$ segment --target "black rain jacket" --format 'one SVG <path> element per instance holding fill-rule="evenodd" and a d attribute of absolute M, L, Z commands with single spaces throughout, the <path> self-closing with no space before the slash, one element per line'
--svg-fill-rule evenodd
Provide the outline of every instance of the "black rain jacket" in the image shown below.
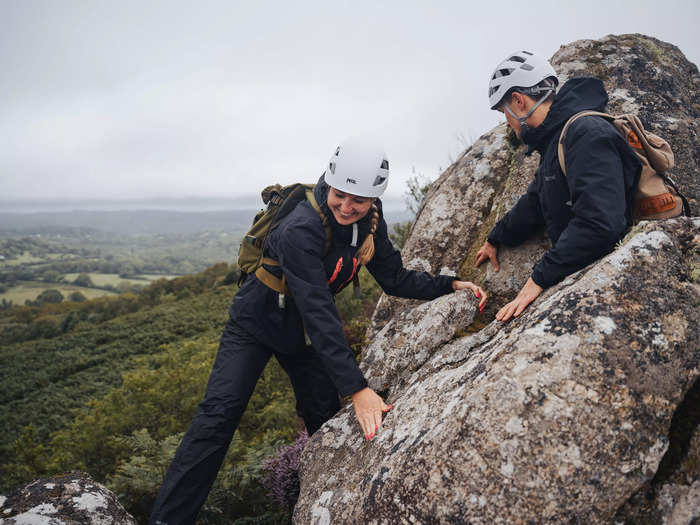
<path fill-rule="evenodd" d="M 495 245 L 518 246 L 539 229 L 544 226 L 552 243 L 552 247 L 535 266 L 532 273 L 533 281 L 545 289 L 613 250 L 616 243 L 632 223 L 632 206 L 642 164 L 626 141 L 610 122 L 600 117 L 590 116 L 578 119 L 569 128 L 564 146 L 567 176 L 560 169 L 557 152 L 558 140 L 563 126 L 570 117 L 583 110 L 604 111 L 608 101 L 608 97 L 600 80 L 588 77 L 571 79 L 562 86 L 542 124 L 522 133 L 523 140 L 529 148 L 528 155 L 537 150 L 541 155 L 539 166 L 527 191 L 510 211 L 495 225 L 488 238 L 489 242 Z"/>
<path fill-rule="evenodd" d="M 231 319 L 248 331 L 263 344 L 280 353 L 294 353 L 305 346 L 304 328 L 318 353 L 331 379 L 342 396 L 350 395 L 368 385 L 344 336 L 333 296 L 350 283 L 359 268 L 355 254 L 369 231 L 369 215 L 358 222 L 358 235 L 356 246 L 351 246 L 353 238 L 353 227 L 338 225 L 326 203 L 328 187 L 322 176 L 315 188 L 315 197 L 332 226 L 332 243 L 328 254 L 324 257 L 325 234 L 319 215 L 306 200 L 301 202 L 270 235 L 266 244 L 265 255 L 279 261 L 280 268 L 265 266 L 269 271 L 281 277 L 280 267 L 292 295 L 286 297 L 284 308 L 280 307 L 279 294 L 266 286 L 253 275 L 249 276 L 234 298 L 230 310 Z M 455 277 L 436 275 L 404 269 L 400 253 L 391 243 L 381 209 L 381 201 L 376 199 L 380 217 L 375 236 L 375 255 L 366 267 L 387 294 L 409 298 L 429 300 L 451 292 Z"/>

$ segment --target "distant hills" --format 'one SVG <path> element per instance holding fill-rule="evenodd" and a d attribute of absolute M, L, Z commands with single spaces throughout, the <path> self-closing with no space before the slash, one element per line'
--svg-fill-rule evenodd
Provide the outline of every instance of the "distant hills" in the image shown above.
<path fill-rule="evenodd" d="M 28 232 L 45 231 L 47 227 L 58 228 L 87 228 L 104 232 L 126 235 L 153 234 L 190 234 L 208 231 L 243 232 L 251 223 L 255 210 L 238 210 L 197 212 L 155 210 L 89 211 L 81 210 L 57 212 L 19 213 L 0 213 L 0 232 L 7 234 Z"/>
<path fill-rule="evenodd" d="M 173 234 L 192 234 L 206 231 L 243 232 L 248 230 L 255 212 L 264 205 L 259 197 L 250 196 L 246 199 L 238 198 L 233 200 L 219 199 L 172 199 L 129 201 L 20 202 L 0 201 L 0 233 L 10 235 L 65 228 L 83 228 L 124 235 Z M 387 223 L 407 221 L 411 218 L 402 201 L 397 198 L 388 198 L 384 205 Z"/>

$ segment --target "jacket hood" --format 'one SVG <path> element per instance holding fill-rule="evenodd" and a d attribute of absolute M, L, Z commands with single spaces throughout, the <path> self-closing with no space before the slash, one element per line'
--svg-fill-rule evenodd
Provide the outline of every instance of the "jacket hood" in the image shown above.
<path fill-rule="evenodd" d="M 609 99 L 603 84 L 599 79 L 591 77 L 579 77 L 567 81 L 561 88 L 557 94 L 544 121 L 538 127 L 524 130 L 522 134 L 522 140 L 528 147 L 528 155 L 535 150 L 542 152 L 550 142 L 553 135 L 558 133 L 569 118 L 578 112 L 586 110 L 604 111 Z"/>

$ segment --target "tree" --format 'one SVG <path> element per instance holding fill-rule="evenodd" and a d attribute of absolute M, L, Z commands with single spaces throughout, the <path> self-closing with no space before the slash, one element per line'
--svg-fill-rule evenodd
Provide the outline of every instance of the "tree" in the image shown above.
<path fill-rule="evenodd" d="M 93 287 L 94 285 L 89 274 L 85 273 L 80 273 L 73 282 L 74 285 L 84 287 Z"/>
<path fill-rule="evenodd" d="M 42 276 L 42 280 L 45 282 L 58 282 L 62 278 L 61 277 L 60 273 L 54 270 L 47 270 L 43 272 Z"/>
<path fill-rule="evenodd" d="M 406 242 L 408 238 L 409 233 L 412 226 L 412 221 L 405 221 L 407 222 L 397 223 L 393 225 L 393 231 L 388 234 L 391 240 L 398 249 L 402 249 Z"/>
<path fill-rule="evenodd" d="M 87 300 L 86 296 L 79 291 L 73 291 L 69 296 L 69 300 L 75 302 L 84 302 Z"/>
<path fill-rule="evenodd" d="M 413 170 L 413 176 L 408 179 L 407 184 L 408 188 L 405 194 L 407 208 L 415 215 L 420 209 L 432 183 L 431 181 L 421 174 L 415 172 L 415 167 Z"/>
<path fill-rule="evenodd" d="M 39 305 L 47 303 L 59 303 L 63 301 L 64 297 L 59 290 L 53 289 L 47 289 L 40 293 L 38 297 L 36 298 L 35 303 Z"/>
<path fill-rule="evenodd" d="M 405 193 L 405 201 L 408 210 L 415 216 L 421 208 L 432 183 L 432 182 L 421 174 L 417 174 L 414 167 L 413 172 L 413 176 L 408 179 L 407 184 L 407 189 Z M 389 233 L 389 237 L 398 249 L 403 248 L 408 237 L 413 223 L 413 221 L 408 221 L 401 223 L 393 224 L 393 231 Z"/>

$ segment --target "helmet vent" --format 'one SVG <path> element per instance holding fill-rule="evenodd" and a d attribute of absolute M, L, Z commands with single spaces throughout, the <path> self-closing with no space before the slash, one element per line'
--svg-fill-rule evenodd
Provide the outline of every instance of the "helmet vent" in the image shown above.
<path fill-rule="evenodd" d="M 329 168 L 332 174 L 336 174 L 335 173 L 336 164 L 334 162 L 330 162 L 332 163 L 329 163 Z"/>
<path fill-rule="evenodd" d="M 335 152 L 335 156 L 339 156 L 340 148 L 339 146 L 338 146 Z"/>
<path fill-rule="evenodd" d="M 533 53 L 527 51 L 523 51 L 521 52 L 530 56 L 533 56 Z"/>
<path fill-rule="evenodd" d="M 533 66 L 529 64 L 523 63 L 519 68 L 527 71 L 531 71 L 535 68 Z"/>
<path fill-rule="evenodd" d="M 380 169 L 389 169 L 389 165 L 388 160 L 384 159 L 381 164 Z"/>
<path fill-rule="evenodd" d="M 512 56 L 507 60 L 512 61 L 523 63 L 527 60 L 526 59 L 522 57 L 514 55 L 515 56 Z"/>
<path fill-rule="evenodd" d="M 493 79 L 508 76 L 514 71 L 514 68 L 511 68 L 507 69 L 500 69 L 495 72 L 493 76 Z"/>
<path fill-rule="evenodd" d="M 373 186 L 377 186 L 383 184 L 386 179 L 386 177 L 381 176 L 377 176 L 374 181 Z"/>

